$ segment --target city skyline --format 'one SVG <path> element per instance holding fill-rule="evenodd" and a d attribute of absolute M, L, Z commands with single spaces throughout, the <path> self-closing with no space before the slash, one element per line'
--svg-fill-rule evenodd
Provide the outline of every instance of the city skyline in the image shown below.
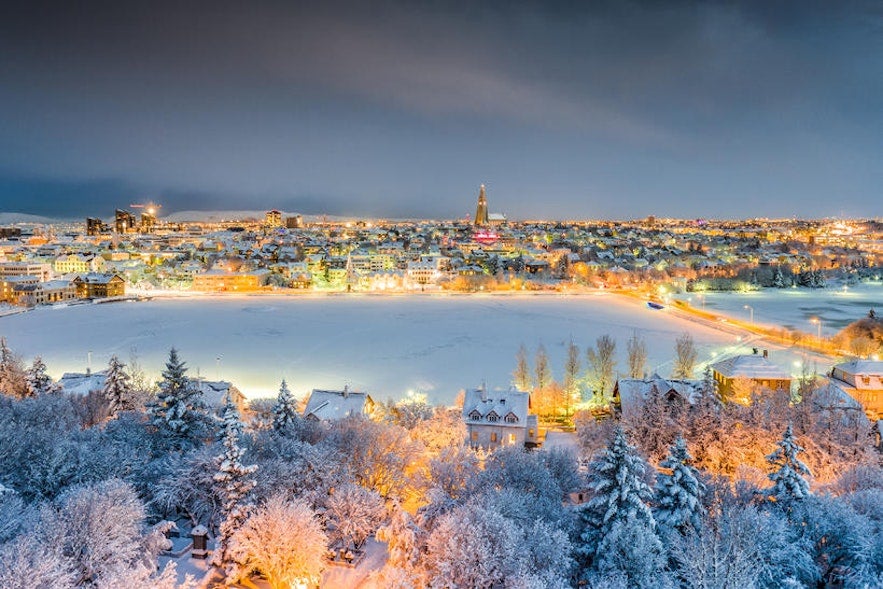
<path fill-rule="evenodd" d="M 340 1 L 312 7 L 264 4 L 244 12 L 224 3 L 203 7 L 165 3 L 71 6 L 44 2 L 5 6 L 0 23 L 0 130 L 0 210 L 66 218 L 102 215 L 131 202 L 162 201 L 164 214 L 185 210 L 256 210 L 272 208 L 301 213 L 394 218 L 471 218 L 477 185 L 487 184 L 491 209 L 514 219 L 628 219 L 649 216 L 691 218 L 880 216 L 883 150 L 878 139 L 883 117 L 883 59 L 880 10 L 870 3 L 806 4 L 721 3 L 599 4 L 586 8 L 562 3 L 379 3 L 368 8 Z"/>

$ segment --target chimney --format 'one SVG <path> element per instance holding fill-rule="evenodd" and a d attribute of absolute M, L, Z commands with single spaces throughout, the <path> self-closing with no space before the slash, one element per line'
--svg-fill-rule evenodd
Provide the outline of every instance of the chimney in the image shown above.
<path fill-rule="evenodd" d="M 343 394 L 344 398 L 348 398 L 349 393 L 348 386 L 349 385 L 345 385 L 343 390 Z"/>
<path fill-rule="evenodd" d="M 765 359 L 768 358 L 768 351 L 769 350 L 765 349 L 763 351 L 763 356 Z"/>

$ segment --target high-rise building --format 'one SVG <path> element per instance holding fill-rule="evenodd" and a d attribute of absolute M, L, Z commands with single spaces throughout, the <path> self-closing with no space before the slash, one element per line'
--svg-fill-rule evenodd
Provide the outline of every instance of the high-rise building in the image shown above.
<path fill-rule="evenodd" d="M 479 226 L 484 226 L 488 224 L 488 209 L 487 205 L 485 185 L 483 183 L 480 187 L 480 191 L 474 221 L 474 225 Z"/>
<path fill-rule="evenodd" d="M 99 218 L 86 217 L 86 232 L 88 236 L 96 236 L 107 231 L 107 225 Z"/>
<path fill-rule="evenodd" d="M 140 220 L 140 228 L 142 232 L 147 233 L 151 232 L 154 228 L 156 224 L 157 220 L 155 210 L 151 208 L 142 212 Z"/>
<path fill-rule="evenodd" d="M 115 213 L 115 231 L 119 234 L 124 234 L 133 231 L 137 228 L 135 215 L 128 211 L 127 210 L 117 209 Z"/>
<path fill-rule="evenodd" d="M 279 210 L 274 210 L 266 211 L 265 216 L 265 225 L 272 228 L 283 227 L 282 214 Z"/>
<path fill-rule="evenodd" d="M 297 229 L 303 227 L 303 219 L 301 215 L 297 214 L 298 215 L 286 217 L 286 227 L 289 229 Z"/>

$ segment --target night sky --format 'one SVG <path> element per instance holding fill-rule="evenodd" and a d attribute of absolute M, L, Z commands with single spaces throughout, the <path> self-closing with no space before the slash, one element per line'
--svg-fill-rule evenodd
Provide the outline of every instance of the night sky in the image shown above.
<path fill-rule="evenodd" d="M 0 11 L 0 210 L 59 216 L 110 215 L 115 207 L 150 198 L 165 205 L 163 211 L 278 208 L 297 212 L 396 217 L 459 217 L 473 212 L 479 183 L 487 183 L 490 210 L 516 218 L 637 218 L 649 215 L 686 217 L 883 216 L 883 3 L 877 1 L 785 2 L 424 2 L 116 2 L 3 2 Z"/>

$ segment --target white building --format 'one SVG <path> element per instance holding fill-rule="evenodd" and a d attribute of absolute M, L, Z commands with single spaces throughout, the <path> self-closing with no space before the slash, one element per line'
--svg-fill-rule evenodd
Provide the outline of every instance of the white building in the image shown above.
<path fill-rule="evenodd" d="M 540 437 L 537 416 L 529 413 L 530 405 L 530 393 L 511 389 L 505 392 L 499 391 L 489 392 L 484 387 L 467 391 L 465 395 L 462 416 L 467 428 L 467 438 L 470 446 L 490 449 L 506 445 L 513 445 L 534 447 L 540 445 Z"/>

